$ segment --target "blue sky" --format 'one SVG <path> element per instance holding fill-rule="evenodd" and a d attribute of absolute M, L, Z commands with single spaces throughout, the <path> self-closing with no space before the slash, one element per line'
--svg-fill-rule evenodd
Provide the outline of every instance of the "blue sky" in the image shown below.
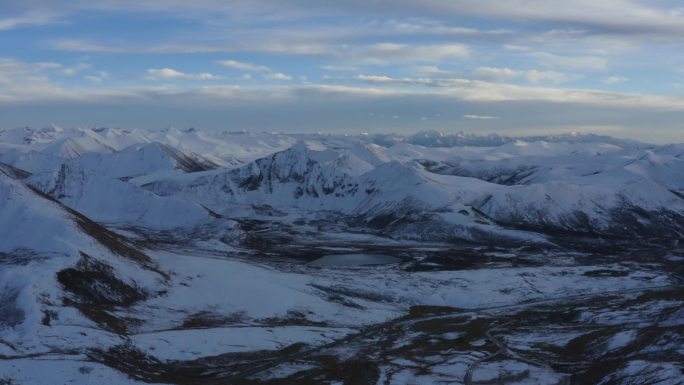
<path fill-rule="evenodd" d="M 657 142 L 684 141 L 684 7 L 679 1 L 579 0 L 560 2 L 537 0 L 480 1 L 474 0 L 373 1 L 251 0 L 219 1 L 143 0 L 93 1 L 1 0 L 0 5 L 0 127 L 60 125 L 66 126 L 189 127 L 236 130 L 351 132 L 411 132 L 423 130 L 494 132 L 506 134 L 537 134 L 574 131 L 602 133 Z"/>

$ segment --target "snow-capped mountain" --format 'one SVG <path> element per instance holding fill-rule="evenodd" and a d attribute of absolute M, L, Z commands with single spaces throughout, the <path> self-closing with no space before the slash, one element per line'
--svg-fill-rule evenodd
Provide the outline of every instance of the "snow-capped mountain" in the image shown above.
<path fill-rule="evenodd" d="M 146 131 L 115 129 L 64 129 L 53 127 L 41 130 L 21 129 L 0 132 L 5 150 L 0 156 L 5 164 L 32 174 L 28 183 L 98 221 L 158 228 L 189 226 L 212 219 L 208 216 L 218 213 L 225 217 L 248 217 L 261 207 L 273 207 L 280 213 L 315 218 L 324 214 L 328 219 L 357 230 L 379 231 L 392 237 L 456 241 L 491 241 L 492 237 L 523 242 L 553 243 L 549 236 L 654 237 L 678 240 L 684 232 L 684 161 L 680 145 L 658 146 L 594 135 L 568 135 L 522 138 L 429 132 L 409 136 L 345 135 L 207 132 L 195 129 Z"/>
<path fill-rule="evenodd" d="M 542 234 L 561 233 L 625 237 L 642 236 L 659 236 L 677 239 L 682 236 L 684 205 L 680 195 L 684 163 L 673 155 L 656 155 L 658 150 L 623 149 L 611 144 L 599 143 L 516 142 L 493 148 L 458 147 L 435 149 L 403 143 L 387 148 L 371 148 L 355 144 L 343 147 L 301 142 L 290 148 L 236 169 L 218 170 L 203 174 L 191 174 L 144 183 L 143 187 L 161 196 L 177 196 L 203 204 L 215 211 L 228 214 L 232 205 L 270 205 L 280 210 L 331 211 L 355 218 L 357 224 L 397 228 L 412 222 L 432 222 L 455 227 L 461 230 L 430 231 L 433 237 L 476 240 L 466 229 L 503 234 L 502 229 L 531 231 Z M 424 232 L 411 225 L 410 232 L 402 230 L 403 235 Z M 520 232 L 521 237 L 534 238 Z"/>
<path fill-rule="evenodd" d="M 202 207 L 190 201 L 160 197 L 126 181 L 133 178 L 149 175 L 170 175 L 207 169 L 216 166 L 200 157 L 191 157 L 165 145 L 154 143 L 132 145 L 114 153 L 104 154 L 97 152 L 88 153 L 75 158 L 61 159 L 57 169 L 35 173 L 26 180 L 30 185 L 97 221 L 118 224 L 125 224 L 153 229 L 181 227 L 190 227 L 211 219 L 209 212 Z"/>
<path fill-rule="evenodd" d="M 0 384 L 101 383 L 105 384 L 330 383 L 469 383 L 469 375 L 484 384 L 510 380 L 516 383 L 619 383 L 657 378 L 667 385 L 681 382 L 682 249 L 678 244 L 684 236 L 684 145 L 658 146 L 594 135 L 567 135 L 521 138 L 428 132 L 410 136 L 293 134 L 180 130 L 70 129 L 66 128 L 0 130 Z"/>

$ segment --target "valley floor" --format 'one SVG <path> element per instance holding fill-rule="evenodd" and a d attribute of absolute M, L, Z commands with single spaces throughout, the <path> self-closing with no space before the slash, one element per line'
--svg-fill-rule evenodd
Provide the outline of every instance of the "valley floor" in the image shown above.
<path fill-rule="evenodd" d="M 539 253 L 396 243 L 386 244 L 339 239 L 323 245 L 293 245 L 278 256 L 277 247 L 266 250 L 241 249 L 221 244 L 205 244 L 194 249 L 168 244 L 148 253 L 161 270 L 169 273 L 166 292 L 128 307 L 112 307 L 95 316 L 83 317 L 83 311 L 50 322 L 50 326 L 32 339 L 0 341 L 0 384 L 122 383 L 209 384 L 339 384 L 590 384 L 681 384 L 684 380 L 684 286 L 677 270 L 684 259 L 675 252 L 635 252 L 612 257 L 585 254 Z M 336 266 L 310 263 L 316 256 L 344 253 L 395 256 L 400 262 L 381 265 Z M 299 260 L 291 250 L 308 250 Z"/>

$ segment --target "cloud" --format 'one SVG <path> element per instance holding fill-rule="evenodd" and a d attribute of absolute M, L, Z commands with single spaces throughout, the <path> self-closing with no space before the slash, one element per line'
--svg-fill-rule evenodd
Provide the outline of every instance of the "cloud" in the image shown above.
<path fill-rule="evenodd" d="M 391 7 L 369 4 L 366 8 L 381 8 L 391 13 L 398 13 L 420 15 L 462 16 L 467 15 L 496 19 L 553 23 L 583 26 L 599 33 L 658 34 L 671 37 L 684 35 L 684 14 L 676 8 L 667 8 L 664 2 L 647 2 L 632 0 L 577 0 L 561 2 L 552 2 L 545 0 L 510 0 L 493 5 L 479 0 L 425 0 L 418 4 L 410 0 L 394 0 Z M 362 0 L 353 2 L 358 6 Z M 351 7 L 350 1 L 345 5 Z"/>
<path fill-rule="evenodd" d="M 380 43 L 367 45 L 361 44 L 351 45 L 317 42 L 279 40 L 271 38 L 262 40 L 258 37 L 252 36 L 252 42 L 227 42 L 212 44 L 166 44 L 144 43 L 138 45 L 98 42 L 66 39 L 51 41 L 49 45 L 51 49 L 70 52 L 99 53 L 143 53 L 148 54 L 191 53 L 250 52 L 289 55 L 318 56 L 334 59 L 345 63 L 341 65 L 327 66 L 330 70 L 344 68 L 349 69 L 356 68 L 359 64 L 392 65 L 403 63 L 414 63 L 437 62 L 446 60 L 467 59 L 471 56 L 471 50 L 467 45 L 455 43 L 445 44 L 420 44 Z M 215 63 L 226 67 L 246 71 L 265 72 L 272 71 L 268 67 L 232 60 L 222 60 Z"/>
<path fill-rule="evenodd" d="M 218 78 L 214 75 L 209 73 L 199 73 L 195 74 L 182 72 L 169 68 L 163 68 L 161 69 L 148 69 L 147 72 L 148 77 L 156 79 L 172 79 L 195 80 L 214 80 Z"/>
<path fill-rule="evenodd" d="M 683 62 L 684 13 L 676 1 L 623 0 L 550 2 L 543 0 L 510 0 L 493 5 L 479 0 L 427 0 L 419 3 L 407 0 L 322 2 L 311 0 L 236 0 L 228 3 L 222 0 L 147 0 L 87 1 L 1 0 L 0 29 L 18 29 L 9 33 L 6 54 L 29 55 L 46 63 L 17 62 L 23 70 L 2 74 L 1 99 L 6 100 L 41 101 L 63 96 L 68 101 L 96 95 L 101 99 L 127 97 L 145 99 L 172 98 L 181 105 L 183 98 L 206 101 L 213 97 L 267 104 L 272 92 L 290 100 L 300 100 L 301 95 L 343 98 L 381 98 L 385 100 L 446 100 L 456 103 L 514 104 L 577 107 L 593 103 L 602 108 L 679 111 L 682 101 L 675 90 L 677 63 Z M 150 35 L 115 34 L 117 25 L 130 15 L 148 20 L 156 32 Z M 95 69 L 77 68 L 78 61 L 97 63 L 113 72 L 111 77 L 122 81 L 97 84 L 105 79 Z M 194 73 L 195 66 L 180 67 L 179 63 L 215 64 L 214 70 L 232 74 L 227 79 L 208 73 Z M 643 82 L 629 82 L 617 71 L 629 62 L 629 78 L 640 77 L 654 86 L 646 88 Z M 161 81 L 154 86 L 126 75 L 133 70 Z M 211 88 L 213 78 L 236 82 L 241 88 Z M 81 34 L 85 21 L 102 24 L 97 34 Z M 491 110 L 474 108 L 452 114 L 453 120 L 462 122 L 465 113 Z M 127 68 L 114 64 L 130 58 L 140 62 Z M 63 23 L 59 28 L 37 28 L 30 30 L 26 27 Z M 22 44 L 31 44 L 31 52 L 14 48 Z M 40 48 L 57 49 L 69 53 L 40 52 Z M 51 57 L 59 57 L 66 64 L 50 63 Z M 579 79 L 592 79 L 594 83 L 571 83 Z M 289 67 L 278 68 L 272 63 L 287 62 Z M 422 111 L 420 116 L 434 117 L 432 111 Z M 509 121 L 510 113 L 498 112 Z M 602 119 L 601 113 L 586 118 Z M 286 73 L 263 76 L 280 70 Z M 579 89 L 578 84 L 596 89 Z"/>
<path fill-rule="evenodd" d="M 549 71 L 529 70 L 525 71 L 519 70 L 515 70 L 508 68 L 482 67 L 478 67 L 473 72 L 473 76 L 478 79 L 488 80 L 498 82 L 504 82 L 520 78 L 524 78 L 532 83 L 547 83 L 558 84 L 567 82 L 579 77 L 576 76 L 571 76 L 567 74 L 553 71 Z"/>
<path fill-rule="evenodd" d="M 264 41 L 257 41 L 246 45 L 240 46 L 235 49 L 236 51 L 251 52 L 259 52 L 283 54 L 294 55 L 319 56 L 335 56 L 339 51 L 333 46 L 327 43 L 313 42 L 281 41 L 273 41 L 271 38 Z"/>
<path fill-rule="evenodd" d="M 610 76 L 603 79 L 602 82 L 606 84 L 615 84 L 624 82 L 628 80 L 626 77 L 618 76 Z"/>
<path fill-rule="evenodd" d="M 431 20 L 423 19 L 419 20 L 413 19 L 410 21 L 400 21 L 393 19 L 385 23 L 383 26 L 389 27 L 398 33 L 402 33 L 414 35 L 420 34 L 425 35 L 440 35 L 456 37 L 467 37 L 472 38 L 477 37 L 481 38 L 500 37 L 510 35 L 514 33 L 511 29 L 482 29 L 458 26 L 453 26 L 447 25 Z"/>
<path fill-rule="evenodd" d="M 60 39 L 49 41 L 47 45 L 52 50 L 68 52 L 95 53 L 108 53 L 112 54 L 123 53 L 165 54 L 176 53 L 188 54 L 199 53 L 255 52 L 294 55 L 321 56 L 336 56 L 340 51 L 340 47 L 336 47 L 326 43 L 314 42 L 301 42 L 285 40 L 279 41 L 275 40 L 271 37 L 265 38 L 258 37 L 263 31 L 253 31 L 250 36 L 253 41 L 245 42 L 223 41 L 206 42 L 168 43 L 144 42 L 137 44 L 113 42 L 101 42 L 77 39 Z"/>
<path fill-rule="evenodd" d="M 397 61 L 422 62 L 434 62 L 449 59 L 466 59 L 470 57 L 471 53 L 469 47 L 463 44 L 442 44 L 414 45 L 391 43 L 380 43 L 366 47 L 358 56 L 360 60 L 369 62 L 375 64 L 382 64 L 393 63 Z"/>
<path fill-rule="evenodd" d="M 53 50 L 68 52 L 83 53 L 105 53 L 110 54 L 133 53 L 159 54 L 180 53 L 210 53 L 229 52 L 225 45 L 177 44 L 157 44 L 148 42 L 136 44 L 132 43 L 110 43 L 76 39 L 59 39 L 48 42 L 48 47 Z"/>
<path fill-rule="evenodd" d="M 527 71 L 525 75 L 528 81 L 532 83 L 543 83 L 541 82 L 556 84 L 564 83 L 572 80 L 572 77 L 566 74 L 553 71 L 545 71 L 531 70 Z"/>
<path fill-rule="evenodd" d="M 109 78 L 110 77 L 110 73 L 106 71 L 100 71 L 95 74 L 87 75 L 84 76 L 84 80 L 85 79 L 92 82 L 98 83 Z"/>
<path fill-rule="evenodd" d="M 290 98 L 303 93 L 315 93 L 319 95 L 344 95 L 358 97 L 431 97 L 483 103 L 518 102 L 533 102 L 578 105 L 590 105 L 633 110 L 684 111 L 684 98 L 678 97 L 612 92 L 590 89 L 527 86 L 459 78 L 431 78 L 393 77 L 385 75 L 359 75 L 354 79 L 359 82 L 360 86 L 311 84 L 279 86 L 256 84 L 245 89 L 229 87 L 231 97 L 244 97 L 256 103 L 274 98 Z M 72 100 L 86 100 L 91 101 L 124 97 L 136 99 L 178 94 L 191 95 L 209 95 L 220 97 L 226 92 L 218 93 L 214 90 L 225 90 L 226 88 L 205 87 L 195 88 L 162 87 L 152 88 L 129 88 L 123 91 L 101 89 L 65 88 L 51 81 L 44 72 L 57 67 L 58 63 L 27 63 L 9 59 L 0 59 L 0 99 L 3 103 L 16 102 L 28 103 L 49 100 L 59 101 Z M 172 79 L 208 80 L 215 79 L 214 75 L 185 73 L 169 68 L 149 69 L 148 75 L 155 78 Z M 291 80 L 292 76 L 280 73 L 263 75 L 275 80 Z M 372 87 L 364 86 L 368 82 Z"/>
<path fill-rule="evenodd" d="M 517 78 L 524 76 L 524 71 L 520 71 L 507 68 L 481 67 L 477 67 L 473 72 L 473 76 L 477 78 L 502 82 Z"/>
<path fill-rule="evenodd" d="M 684 117 L 684 98 L 634 94 L 586 89 L 562 89 L 550 87 L 526 86 L 456 78 L 429 79 L 429 83 L 415 77 L 415 87 L 402 86 L 413 78 L 376 77 L 379 82 L 341 85 L 302 84 L 296 83 L 235 85 L 186 83 L 149 87 L 130 87 L 116 91 L 97 85 L 62 88 L 42 75 L 36 64 L 0 60 L 0 125 L 34 125 L 53 121 L 72 125 L 93 124 L 146 127 L 177 125 L 199 125 L 207 128 L 317 130 L 323 125 L 330 131 L 346 129 L 383 131 L 414 130 L 419 121 L 422 129 L 452 127 L 467 116 L 505 116 L 505 119 L 468 119 L 473 121 L 486 120 L 488 128 L 500 130 L 539 130 L 546 133 L 566 127 L 593 127 L 626 126 L 614 134 L 638 137 L 638 127 L 659 127 L 645 135 L 655 140 L 684 140 L 679 124 Z M 380 111 L 387 117 L 398 115 L 400 119 L 386 125 L 367 116 L 370 111 Z M 479 114 L 472 111 L 497 111 L 497 114 Z M 211 113 L 198 113 L 198 108 Z"/>
<path fill-rule="evenodd" d="M 344 72 L 354 72 L 358 70 L 358 68 L 353 66 L 349 66 L 329 65 L 324 65 L 320 67 L 320 68 L 327 71 Z"/>
<path fill-rule="evenodd" d="M 239 62 L 234 60 L 221 60 L 216 62 L 216 64 L 229 68 L 242 71 L 255 72 L 271 72 L 272 70 L 268 67 L 261 65 L 243 62 Z"/>
<path fill-rule="evenodd" d="M 203 26 L 216 41 L 207 41 L 206 35 L 188 31 L 182 41 L 155 45 L 149 52 L 265 52 L 286 54 L 334 56 L 344 44 L 358 45 L 361 41 L 377 41 L 379 37 L 391 41 L 401 41 L 403 36 L 434 36 L 442 40 L 466 39 L 471 46 L 480 41 L 496 42 L 505 47 L 546 46 L 555 51 L 559 44 L 592 45 L 609 50 L 619 47 L 623 49 L 656 41 L 680 44 L 684 35 L 684 13 L 676 1 L 610 0 L 573 0 L 559 3 L 545 0 L 508 0 L 494 5 L 478 0 L 426 0 L 418 3 L 412 0 L 388 0 L 382 1 L 352 0 L 322 3 L 315 0 L 280 1 L 276 0 L 238 0 L 227 2 L 220 0 L 199 0 L 190 2 L 179 0 L 134 0 L 100 1 L 74 0 L 66 2 L 3 0 L 3 14 L 14 15 L 0 20 L 0 28 L 13 28 L 24 25 L 42 25 L 61 21 L 72 22 L 81 14 L 90 11 L 113 14 L 117 12 L 159 14 L 183 20 L 191 20 Z M 72 41 L 57 44 L 61 49 L 82 52 L 127 51 L 129 44 L 93 43 L 86 45 Z M 447 20 L 468 20 L 467 26 L 451 25 Z M 537 30 L 534 25 L 550 26 L 547 34 Z M 502 27 L 491 29 L 481 27 L 494 24 Z M 38 8 L 42 14 L 28 15 Z M 140 53 L 144 47 L 132 49 Z M 304 30 L 292 31 L 302 25 Z"/>
<path fill-rule="evenodd" d="M 282 81 L 285 80 L 292 80 L 292 76 L 282 73 L 276 72 L 278 73 L 273 73 L 267 74 L 263 76 L 265 79 L 278 80 Z"/>
<path fill-rule="evenodd" d="M 543 65 L 548 67 L 575 70 L 604 71 L 608 66 L 608 61 L 605 57 L 583 56 L 561 56 L 543 52 L 535 52 L 530 55 L 538 60 Z"/>
<path fill-rule="evenodd" d="M 271 85 L 260 87 L 210 86 L 187 89 L 157 87 L 153 88 L 130 89 L 123 93 L 100 93 L 89 91 L 68 91 L 62 94 L 52 94 L 47 98 L 36 90 L 34 96 L 36 101 L 6 102 L 0 96 L 0 126 L 39 125 L 44 121 L 68 125 L 99 124 L 146 128 L 172 125 L 199 126 L 209 129 L 239 129 L 304 131 L 319 130 L 323 127 L 330 132 L 342 132 L 346 130 L 380 132 L 414 132 L 420 122 L 420 129 L 460 129 L 459 120 L 467 120 L 464 115 L 487 116 L 505 116 L 505 119 L 469 119 L 476 126 L 482 121 L 488 129 L 504 133 L 531 131 L 546 134 L 573 127 L 584 127 L 591 132 L 594 127 L 622 126 L 612 134 L 663 141 L 684 140 L 679 123 L 684 115 L 684 106 L 680 100 L 680 110 L 663 115 L 661 108 L 636 100 L 609 105 L 593 102 L 598 95 L 578 91 L 577 100 L 591 95 L 587 101 L 565 102 L 549 100 L 524 100 L 517 98 L 490 101 L 485 98 L 466 97 L 455 90 L 427 87 L 425 92 L 408 92 L 400 88 L 304 85 L 289 83 L 285 85 Z M 471 93 L 491 85 L 462 83 Z M 641 127 L 651 127 L 652 119 L 657 119 L 657 129 L 639 131 Z M 385 116 L 385 120 L 370 116 L 369 112 L 379 112 Z M 497 111 L 496 115 L 476 114 L 471 111 Z M 508 88 L 509 85 L 493 84 L 494 88 Z M 390 119 L 393 115 L 401 116 L 399 120 Z M 210 113 L 196 113 L 199 108 Z M 511 96 L 520 90 L 510 89 Z M 27 116 L 26 111 L 36 112 Z M 36 111 L 36 105 L 43 107 Z"/>
<path fill-rule="evenodd" d="M 39 62 L 33 63 L 20 61 L 13 59 L 0 59 L 0 105 L 7 105 L 21 103 L 27 104 L 44 103 L 50 103 L 58 101 L 67 102 L 79 101 L 90 102 L 101 100 L 101 96 L 106 94 L 107 98 L 115 96 L 116 92 L 104 90 L 91 91 L 80 89 L 68 89 L 52 81 L 48 75 L 65 67 L 61 63 Z"/>
<path fill-rule="evenodd" d="M 427 78 L 409 78 L 411 77 L 396 78 L 384 75 L 367 75 L 361 74 L 356 76 L 356 79 L 363 82 L 382 84 L 397 84 L 412 85 L 429 85 L 436 84 L 435 80 Z"/>
<path fill-rule="evenodd" d="M 514 51 L 523 52 L 532 50 L 529 47 L 515 44 L 504 44 L 503 47 L 506 50 L 510 51 Z"/>
<path fill-rule="evenodd" d="M 80 63 L 74 66 L 68 67 L 67 67 L 62 70 L 62 73 L 67 76 L 73 76 L 85 70 L 91 69 L 91 65 L 86 63 Z"/>
<path fill-rule="evenodd" d="M 19 84 L 23 82 L 34 83 L 47 81 L 46 71 L 47 72 L 64 68 L 63 64 L 51 62 L 42 62 L 28 63 L 13 59 L 4 58 L 0 58 L 0 84 Z"/>
<path fill-rule="evenodd" d="M 386 90 L 390 92 L 407 93 L 417 95 L 432 94 L 472 101 L 489 102 L 518 101 L 534 101 L 554 103 L 594 103 L 605 106 L 661 108 L 667 110 L 672 109 L 677 110 L 684 109 L 684 99 L 646 95 L 614 93 L 599 90 L 583 89 L 567 89 L 531 86 L 524 86 L 502 83 L 496 83 L 458 78 L 444 78 L 438 79 L 402 77 L 398 78 L 382 75 L 358 75 L 357 80 L 369 83 L 388 86 L 411 85 L 422 85 L 428 87 L 423 90 L 413 88 L 409 89 L 393 88 Z"/>
<path fill-rule="evenodd" d="M 49 24 L 60 20 L 61 16 L 59 12 L 53 11 L 36 10 L 34 11 L 30 11 L 24 14 L 11 17 L 0 18 L 0 31 L 5 30 L 9 30 L 22 27 L 31 26 L 40 26 Z"/>
<path fill-rule="evenodd" d="M 464 115 L 463 114 L 463 118 L 470 120 L 498 120 L 501 118 L 497 116 L 480 115 L 468 114 Z"/>
<path fill-rule="evenodd" d="M 209 23 L 230 16 L 254 17 L 261 19 L 267 17 L 294 20 L 313 15 L 325 15 L 350 13 L 390 18 L 399 17 L 425 18 L 438 16 L 443 18 L 475 16 L 490 19 L 555 23 L 582 26 L 608 32 L 658 33 L 663 34 L 682 33 L 684 29 L 684 15 L 676 2 L 649 2 L 633 0 L 576 0 L 561 2 L 550 2 L 546 0 L 510 0 L 493 5 L 479 0 L 425 0 L 418 3 L 412 0 L 391 0 L 380 2 L 369 2 L 365 0 L 351 0 L 330 3 L 313 0 L 284 1 L 276 0 L 237 0 L 227 3 L 221 0 L 200 0 L 191 2 L 179 0 L 123 0 L 102 2 L 82 0 L 74 0 L 67 3 L 63 2 L 56 3 L 42 2 L 42 7 L 49 10 L 74 13 L 85 10 L 141 12 L 162 12 Z M 29 8 L 20 0 L 4 0 L 8 7 Z M 397 22 L 398 27 L 414 31 L 417 23 Z M 472 33 L 471 28 L 454 27 L 456 33 Z"/>
<path fill-rule="evenodd" d="M 589 89 L 558 88 L 534 86 L 526 86 L 504 83 L 495 83 L 486 81 L 457 78 L 442 78 L 438 79 L 416 78 L 398 78 L 382 75 L 359 75 L 356 80 L 382 85 L 393 86 L 410 84 L 427 86 L 424 91 L 414 88 L 409 89 L 393 88 L 386 91 L 421 95 L 430 94 L 456 98 L 468 101 L 491 102 L 535 101 L 546 103 L 581 104 L 593 104 L 607 107 L 647 109 L 657 109 L 673 111 L 684 111 L 684 98 L 653 95 L 647 95 L 611 92 L 601 90 Z"/>
<path fill-rule="evenodd" d="M 413 72 L 428 76 L 435 77 L 440 77 L 448 76 L 452 75 L 452 71 L 445 70 L 441 69 L 437 66 L 431 65 L 426 65 L 422 66 L 415 66 L 411 68 Z"/>
<path fill-rule="evenodd" d="M 49 44 L 52 49 L 61 51 L 72 52 L 104 53 L 120 53 L 131 52 L 127 49 L 122 47 L 110 46 L 99 43 L 81 40 L 67 39 L 63 39 L 61 40 L 51 41 Z"/>

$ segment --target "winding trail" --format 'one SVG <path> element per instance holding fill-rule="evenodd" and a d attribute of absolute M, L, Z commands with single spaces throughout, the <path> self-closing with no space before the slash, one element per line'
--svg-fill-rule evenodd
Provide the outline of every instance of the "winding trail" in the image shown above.
<path fill-rule="evenodd" d="M 498 348 L 498 350 L 486 356 L 475 361 L 469 365 L 464 381 L 466 385 L 472 385 L 472 377 L 475 370 L 480 364 L 498 356 L 506 352 L 507 348 L 505 344 L 493 335 L 491 333 L 500 329 L 513 323 L 512 319 L 505 322 L 497 325 L 485 331 L 485 335 L 489 341 L 493 342 Z"/>

